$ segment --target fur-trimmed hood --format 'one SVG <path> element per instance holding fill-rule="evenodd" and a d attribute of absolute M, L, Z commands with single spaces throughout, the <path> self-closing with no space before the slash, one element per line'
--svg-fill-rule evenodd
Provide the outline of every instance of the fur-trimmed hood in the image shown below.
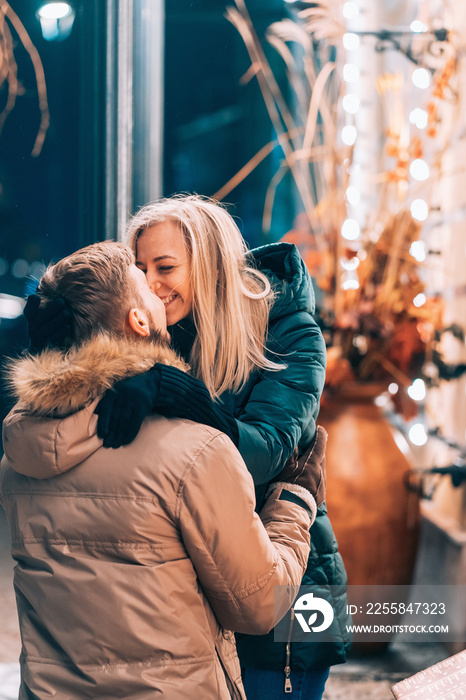
<path fill-rule="evenodd" d="M 28 354 L 19 359 L 11 360 L 7 367 L 5 377 L 7 385 L 19 403 L 21 410 L 37 415 L 59 417 L 71 414 L 79 410 L 94 400 L 118 381 L 149 370 L 156 362 L 170 365 L 187 372 L 189 368 L 164 341 L 147 341 L 143 339 L 115 338 L 105 334 L 99 334 L 81 345 L 66 352 L 56 349 L 47 349 L 36 356 Z"/>

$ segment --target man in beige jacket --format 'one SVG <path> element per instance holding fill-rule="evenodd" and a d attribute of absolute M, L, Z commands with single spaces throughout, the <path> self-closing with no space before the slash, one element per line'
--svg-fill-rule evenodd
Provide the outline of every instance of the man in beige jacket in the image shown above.
<path fill-rule="evenodd" d="M 18 402 L 3 425 L 4 456 L 0 470 L 0 498 L 10 523 L 15 571 L 14 580 L 22 638 L 20 699 L 153 698 L 213 700 L 244 697 L 232 631 L 263 634 L 275 625 L 274 588 L 282 585 L 288 594 L 279 606 L 279 615 L 285 614 L 305 570 L 309 553 L 309 528 L 317 507 L 304 479 L 301 486 L 278 484 L 269 497 L 259 517 L 255 512 L 253 481 L 232 441 L 217 430 L 185 420 L 148 417 L 133 444 L 108 451 L 97 437 L 95 407 L 102 393 L 120 379 L 148 370 L 156 361 L 188 369 L 168 345 L 163 303 L 148 290 L 144 275 L 134 265 L 131 250 L 120 244 L 105 242 L 86 247 L 47 270 L 38 291 L 45 299 L 62 296 L 72 313 L 73 343 L 70 350 L 48 349 L 36 356 L 27 355 L 11 363 L 8 378 Z"/>

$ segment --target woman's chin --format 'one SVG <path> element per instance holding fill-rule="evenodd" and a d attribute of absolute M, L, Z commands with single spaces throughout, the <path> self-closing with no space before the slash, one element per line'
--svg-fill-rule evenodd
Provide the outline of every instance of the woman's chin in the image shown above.
<path fill-rule="evenodd" d="M 179 311 L 167 309 L 166 313 L 167 325 L 168 326 L 172 326 L 176 324 L 184 318 L 184 315 L 182 311 Z"/>
<path fill-rule="evenodd" d="M 177 298 L 170 304 L 165 308 L 166 318 L 167 322 L 167 326 L 172 326 L 176 324 L 186 318 L 192 318 L 192 305 L 185 303 L 181 298 Z"/>

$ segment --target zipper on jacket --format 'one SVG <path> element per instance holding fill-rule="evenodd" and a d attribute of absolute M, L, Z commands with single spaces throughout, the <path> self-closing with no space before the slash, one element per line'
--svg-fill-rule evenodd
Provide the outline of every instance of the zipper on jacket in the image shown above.
<path fill-rule="evenodd" d="M 294 617 L 294 610 L 295 609 L 291 608 L 290 622 L 288 634 L 288 641 L 286 645 L 286 659 L 284 671 L 285 675 L 284 693 L 292 693 L 292 686 L 290 678 L 291 670 L 290 662 L 291 652 L 291 634 Z"/>

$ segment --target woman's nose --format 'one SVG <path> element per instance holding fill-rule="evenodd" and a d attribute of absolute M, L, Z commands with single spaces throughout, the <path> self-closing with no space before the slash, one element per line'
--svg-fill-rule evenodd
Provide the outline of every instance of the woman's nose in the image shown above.
<path fill-rule="evenodd" d="M 147 281 L 150 289 L 153 293 L 157 293 L 161 286 L 161 282 L 159 281 L 155 275 L 153 275 L 147 274 Z"/>

